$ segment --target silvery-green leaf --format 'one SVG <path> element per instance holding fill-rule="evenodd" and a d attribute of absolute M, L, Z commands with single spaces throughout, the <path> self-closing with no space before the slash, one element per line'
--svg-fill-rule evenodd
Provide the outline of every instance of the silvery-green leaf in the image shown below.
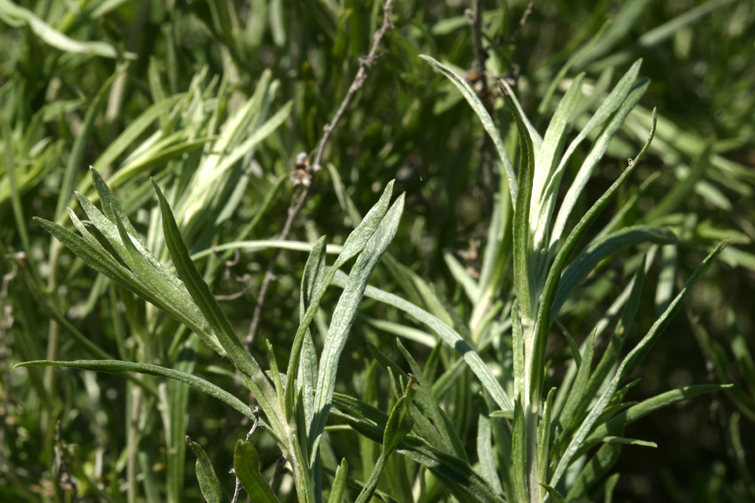
<path fill-rule="evenodd" d="M 80 360 L 67 362 L 63 361 L 43 361 L 20 362 L 16 367 L 34 366 L 65 367 L 117 374 L 125 372 L 135 372 L 143 374 L 165 377 L 183 382 L 197 389 L 226 403 L 250 419 L 254 419 L 250 407 L 237 398 L 221 388 L 197 376 L 176 370 L 155 365 L 115 360 Z"/>
<path fill-rule="evenodd" d="M 347 471 L 348 471 L 348 462 L 344 457 L 335 473 L 335 474 L 328 503 L 342 503 L 345 491 Z"/>
<path fill-rule="evenodd" d="M 467 456 L 462 442 L 458 435 L 458 432 L 449 423 L 448 419 L 435 398 L 432 394 L 430 385 L 425 378 L 423 371 L 407 349 L 397 340 L 397 345 L 402 354 L 410 366 L 411 370 L 417 381 L 416 390 L 417 394 L 414 400 L 422 406 L 422 410 L 426 415 L 430 417 L 441 436 L 444 444 L 444 450 L 455 455 L 461 459 L 467 461 Z"/>
<path fill-rule="evenodd" d="M 379 260 L 395 236 L 404 206 L 404 197 L 402 193 L 385 215 L 352 268 L 351 274 L 332 316 L 321 357 L 320 362 L 314 408 L 315 414 L 309 436 L 310 446 L 322 433 L 330 408 L 335 385 L 336 373 L 340 356 L 354 321 L 369 279 Z"/>
<path fill-rule="evenodd" d="M 509 92 L 502 89 L 502 93 L 511 113 L 516 121 L 519 134 L 520 156 L 520 163 L 517 180 L 518 187 L 513 219 L 513 239 L 514 287 L 522 315 L 522 322 L 529 325 L 534 316 L 533 307 L 533 289 L 534 271 L 531 270 L 535 256 L 529 222 L 531 206 L 533 180 L 535 165 L 535 149 L 531 135 L 527 128 L 522 114 L 515 105 Z M 498 82 L 503 84 L 503 79 Z"/>
<path fill-rule="evenodd" d="M 477 96 L 473 89 L 460 77 L 455 72 L 445 65 L 426 55 L 419 56 L 428 62 L 438 71 L 448 78 L 459 90 L 481 120 L 483 126 L 492 139 L 504 168 L 509 184 L 512 200 L 516 200 L 517 186 L 517 176 L 507 153 L 502 139 L 496 127 L 484 106 Z"/>
<path fill-rule="evenodd" d="M 533 245 L 535 250 L 543 249 L 547 243 L 547 238 L 552 213 L 555 206 L 556 198 L 545 190 L 549 182 L 558 166 L 558 159 L 564 143 L 572 115 L 582 95 L 581 90 L 584 77 L 584 72 L 575 78 L 560 103 L 546 131 L 542 146 L 535 155 L 535 162 L 530 215 L 530 226 L 533 237 Z"/>
<path fill-rule="evenodd" d="M 632 160 L 622 174 L 594 204 L 582 218 L 569 235 L 558 252 L 549 270 L 544 284 L 536 319 L 533 355 L 531 361 L 531 367 L 526 371 L 531 374 L 533 396 L 539 396 L 541 392 L 542 372 L 544 367 L 545 349 L 552 319 L 559 312 L 554 307 L 557 293 L 562 284 L 562 273 L 570 257 L 584 235 L 618 189 L 633 171 L 653 140 L 655 134 L 656 114 L 654 109 L 652 127 L 646 142 L 636 158 Z"/>
<path fill-rule="evenodd" d="M 585 465 L 569 490 L 566 497 L 570 501 L 585 496 L 590 489 L 601 479 L 604 477 L 617 461 L 622 449 L 622 443 L 605 443 L 597 452 Z"/>
<path fill-rule="evenodd" d="M 495 463 L 496 453 L 493 447 L 493 437 L 492 433 L 491 422 L 485 402 L 481 399 L 480 403 L 481 411 L 478 421 L 477 446 L 477 452 L 480 462 L 480 474 L 495 491 L 500 495 L 504 493 L 500 478 L 497 472 Z"/>
<path fill-rule="evenodd" d="M 662 408 L 703 394 L 732 389 L 733 384 L 724 384 L 722 385 L 694 385 L 669 391 L 632 406 L 618 414 L 605 423 L 596 427 L 585 442 L 589 443 L 593 440 L 619 434 L 626 426 Z M 581 455 L 582 448 L 576 454 Z"/>
<path fill-rule="evenodd" d="M 529 488 L 526 466 L 527 468 L 527 444 L 525 434 L 525 422 L 524 413 L 521 402 L 521 398 L 517 398 L 515 403 L 512 432 L 512 449 L 513 455 L 512 459 L 514 483 L 517 501 L 525 502 L 529 501 Z"/>
<path fill-rule="evenodd" d="M 276 422 L 281 420 L 279 408 L 275 406 L 277 395 L 275 390 L 255 360 L 242 344 L 229 321 L 209 287 L 204 281 L 190 257 L 169 205 L 158 186 L 153 184 L 159 201 L 163 222 L 163 230 L 168 248 L 177 270 L 184 280 L 187 289 L 212 328 L 220 343 L 236 367 L 249 376 L 257 399 L 268 418 L 277 426 Z"/>
<path fill-rule="evenodd" d="M 432 329 L 448 346 L 455 349 L 460 354 L 501 409 L 506 410 L 513 410 L 513 406 L 499 382 L 474 348 L 456 331 L 438 318 L 413 304 L 395 295 L 371 286 L 367 286 L 364 295 L 401 310 L 409 314 Z M 333 284 L 342 287 L 347 284 L 348 276 L 341 272 L 335 276 Z"/>
<path fill-rule="evenodd" d="M 594 329 L 587 339 L 582 357 L 582 361 L 564 407 L 558 414 L 555 419 L 561 430 L 564 431 L 568 430 L 569 426 L 581 400 L 584 397 L 591 371 L 596 332 Z"/>
<path fill-rule="evenodd" d="M 394 183 L 392 180 L 385 188 L 379 201 L 371 208 L 362 221 L 348 237 L 342 248 L 341 253 L 320 284 L 316 286 L 306 310 L 300 321 L 291 349 L 287 374 L 289 384 L 295 382 L 295 372 L 297 372 L 306 333 L 319 308 L 319 304 L 327 288 L 331 284 L 339 269 L 349 260 L 361 252 L 370 239 L 375 233 L 387 212 L 390 201 Z M 287 404 L 293 403 L 294 388 L 287 389 L 285 399 Z"/>
<path fill-rule="evenodd" d="M 566 503 L 566 499 L 554 488 L 546 484 L 542 483 L 539 485 L 544 488 L 553 500 L 554 503 Z"/>
<path fill-rule="evenodd" d="M 544 404 L 542 416 L 538 425 L 537 458 L 537 472 L 539 480 L 548 480 L 548 473 L 550 465 L 550 452 L 553 445 L 553 430 L 552 423 L 553 401 L 556 388 L 551 388 Z M 541 496 L 543 495 L 541 489 Z"/>
<path fill-rule="evenodd" d="M 553 305 L 553 313 L 556 315 L 565 301 L 592 271 L 599 262 L 628 248 L 642 243 L 673 244 L 678 241 L 675 235 L 670 229 L 645 226 L 635 226 L 625 228 L 611 234 L 592 244 L 574 260 L 562 275 Z"/>
<path fill-rule="evenodd" d="M 605 153 L 609 144 L 621 127 L 626 117 L 644 94 L 650 81 L 644 80 L 630 90 L 624 98 L 619 92 L 615 99 L 621 105 L 608 123 L 603 129 L 590 152 L 585 159 L 576 177 L 564 198 L 554 226 L 550 241 L 551 254 L 553 252 L 553 248 L 560 240 L 568 219 L 577 201 L 594 169 Z M 553 178 L 554 182 L 553 186 L 556 190 L 559 181 L 555 178 L 564 172 L 560 165 Z M 632 77 L 632 73 L 626 74 L 626 86 L 630 85 L 634 78 L 630 80 L 627 77 Z M 613 102 L 609 101 L 614 93 L 603 104 L 609 103 L 605 111 L 609 111 Z M 568 149 L 562 158 L 563 164 L 570 153 Z M 601 111 L 600 108 L 593 117 L 594 120 Z M 637 63 L 634 75 L 640 70 Z M 621 80 L 615 92 L 625 80 Z M 547 188 L 555 196 L 553 189 Z M 592 125 L 588 123 L 587 129 Z"/>

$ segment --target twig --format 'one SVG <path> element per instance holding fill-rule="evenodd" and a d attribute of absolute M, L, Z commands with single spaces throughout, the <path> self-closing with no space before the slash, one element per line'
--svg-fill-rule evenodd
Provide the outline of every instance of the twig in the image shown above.
<path fill-rule="evenodd" d="M 482 22 L 483 18 L 482 4 L 482 0 L 473 0 L 473 9 L 466 9 L 465 14 L 470 20 L 472 31 L 473 44 L 475 57 L 475 70 L 480 75 L 481 89 L 477 94 L 483 94 L 487 87 L 486 77 L 484 77 L 485 69 L 485 63 L 488 57 L 487 51 L 483 46 L 482 40 L 483 36 Z"/>
<path fill-rule="evenodd" d="M 246 437 L 245 441 L 248 442 L 250 441 L 252 435 L 258 427 L 261 427 L 259 421 L 259 409 L 260 408 L 256 407 L 251 411 L 255 418 L 254 422 L 251 428 Z M 236 476 L 236 481 L 234 495 L 231 503 L 237 503 L 240 492 L 242 485 L 240 479 Z M 235 469 L 231 469 L 231 473 L 235 474 Z"/>
<path fill-rule="evenodd" d="M 484 51 L 488 51 L 504 45 L 514 44 L 521 30 L 526 23 L 529 16 L 532 12 L 533 2 L 530 2 L 527 7 L 517 27 L 511 35 L 505 40 L 502 35 L 497 42 L 486 47 Z"/>
<path fill-rule="evenodd" d="M 54 437 L 56 459 L 55 457 L 56 474 L 59 486 L 65 491 L 71 491 L 72 497 L 71 501 L 76 502 L 78 498 L 77 487 L 70 473 L 65 452 L 66 448 L 61 440 L 61 421 L 58 419 L 56 426 L 56 431 Z"/>
<path fill-rule="evenodd" d="M 223 264 L 225 268 L 225 275 L 232 280 L 242 284 L 242 289 L 234 294 L 222 295 L 215 295 L 216 300 L 221 301 L 228 301 L 237 299 L 247 294 L 254 298 L 251 289 L 252 278 L 248 273 L 240 276 L 234 273 L 232 267 L 238 264 L 240 257 L 238 249 L 234 250 L 234 256 L 233 260 L 225 260 L 220 253 L 213 249 L 213 253 Z"/>
<path fill-rule="evenodd" d="M 9 286 L 11 282 L 18 275 L 18 265 L 14 260 L 12 271 L 4 275 L 2 281 L 2 289 L 0 293 L 0 310 L 2 313 L 2 319 L 0 319 L 0 359 L 2 362 L 2 381 L 4 388 L 2 395 L 2 405 L 0 405 L 0 446 L 4 445 L 6 429 L 6 417 L 10 400 L 10 389 L 8 359 L 10 355 L 6 339 L 8 330 L 12 327 L 14 320 L 12 314 L 13 307 L 9 300 Z M 0 473 L 5 472 L 5 466 L 3 453 L 3 449 L 0 447 Z"/>
<path fill-rule="evenodd" d="M 359 59 L 360 67 L 348 91 L 331 122 L 323 127 L 323 135 L 314 156 L 313 162 L 309 164 L 305 173 L 308 177 L 300 181 L 301 187 L 292 199 L 284 226 L 279 238 L 280 242 L 287 240 L 293 226 L 294 221 L 301 210 L 308 196 L 315 176 L 322 168 L 321 163 L 325 148 L 340 121 L 359 90 L 363 87 L 372 64 L 384 54 L 377 52 L 388 30 L 392 27 L 391 18 L 393 0 L 386 0 L 384 7 L 384 15 L 383 24 L 373 37 L 373 45 L 367 56 Z M 270 285 L 275 278 L 274 269 L 281 249 L 279 248 L 274 251 L 263 280 L 247 338 L 244 341 L 247 349 L 251 349 L 254 340 L 259 331 L 261 315 Z"/>
<path fill-rule="evenodd" d="M 482 0 L 473 0 L 473 8 L 465 10 L 465 15 L 469 18 L 471 27 L 475 59 L 471 71 L 466 74 L 469 82 L 489 113 L 491 113 L 494 97 L 489 91 L 486 64 L 488 53 L 483 44 L 483 13 Z M 491 154 L 492 140 L 488 135 L 484 135 L 479 147 L 480 159 L 480 169 L 477 174 L 477 183 L 473 190 L 475 196 L 482 200 L 487 212 L 492 211 L 493 189 L 497 185 L 494 181 L 495 177 L 493 170 L 494 162 Z"/>

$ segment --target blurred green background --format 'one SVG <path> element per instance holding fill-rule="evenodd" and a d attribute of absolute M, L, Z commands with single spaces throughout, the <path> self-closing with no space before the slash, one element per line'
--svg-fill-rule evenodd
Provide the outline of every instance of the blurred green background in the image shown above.
<path fill-rule="evenodd" d="M 0 158 L 1 273 L 13 275 L 16 251 L 28 253 L 18 275 L 6 280 L 2 303 L 13 311 L 2 335 L 2 448 L 0 498 L 4 501 L 53 501 L 54 424 L 60 418 L 62 436 L 73 450 L 69 468 L 93 502 L 106 497 L 90 488 L 97 485 L 114 501 L 124 501 L 127 384 L 121 376 L 81 372 L 9 370 L 17 362 L 49 356 L 51 338 L 60 337 L 54 354 L 62 361 L 88 357 L 64 332 L 49 323 L 54 310 L 109 354 L 131 354 L 138 345 L 132 337 L 118 338 L 126 321 L 112 288 L 67 251 L 62 251 L 30 217 L 67 221 L 64 206 L 76 207 L 69 189 L 86 191 L 87 167 L 101 161 L 113 144 L 124 144 L 99 166 L 107 180 L 131 165 L 114 191 L 126 204 L 139 231 L 147 234 L 154 204 L 148 177 L 188 179 L 189 167 L 215 138 L 204 129 L 213 119 L 222 124 L 260 88 L 267 92 L 260 122 L 290 104 L 290 113 L 253 151 L 232 165 L 236 177 L 203 187 L 211 198 L 239 198 L 231 215 L 198 224 L 185 238 L 195 252 L 236 240 L 257 213 L 263 216 L 243 239 L 272 239 L 280 232 L 295 189 L 288 177 L 299 152 L 311 153 L 343 98 L 382 20 L 382 2 L 369 0 L 215 1 L 0 0 L 0 118 L 4 132 Z M 731 237 L 735 241 L 701 283 L 643 365 L 631 398 L 638 401 L 675 387 L 712 382 L 737 382 L 734 392 L 702 397 L 640 420 L 626 434 L 658 443 L 658 449 L 626 446 L 615 470 L 622 474 L 613 501 L 682 502 L 755 501 L 752 466 L 755 441 L 755 368 L 746 348 L 753 348 L 755 273 L 755 1 L 536 1 L 520 28 L 526 2 L 481 1 L 484 47 L 490 47 L 486 78 L 508 77 L 532 122 L 542 131 L 568 81 L 582 70 L 596 89 L 616 81 L 637 58 L 644 59 L 640 75 L 652 79 L 650 88 L 609 149 L 580 202 L 580 215 L 614 180 L 645 139 L 653 106 L 658 109 L 660 127 L 650 151 L 610 211 L 626 207 L 621 224 L 649 222 L 671 226 L 681 238 L 679 249 L 656 254 L 656 261 L 670 260 L 685 279 L 717 241 Z M 401 1 L 394 4 L 393 23 L 366 81 L 326 148 L 322 170 L 290 238 L 307 242 L 325 234 L 339 244 L 391 179 L 408 198 L 399 233 L 390 249 L 391 257 L 432 283 L 463 313 L 463 296 L 443 257 L 449 251 L 473 274 L 480 269 L 478 248 L 484 247 L 498 178 L 495 155 L 475 115 L 453 86 L 418 57 L 423 53 L 456 67 L 473 82 L 477 66 L 467 2 L 455 0 Z M 273 342 L 279 361 L 284 361 L 298 323 L 298 284 L 307 254 L 288 250 L 279 257 L 255 349 L 264 355 L 264 337 Z M 263 275 L 273 251 L 240 251 L 238 261 L 216 273 L 215 294 L 236 297 L 222 304 L 241 334 L 247 332 Z M 246 427 L 213 398 L 191 394 L 187 432 L 224 467 L 234 441 L 244 436 Z M 567 325 L 579 342 L 627 281 L 623 269 L 623 255 L 570 309 Z M 339 373 L 344 391 L 361 395 L 367 338 L 395 356 L 391 335 L 372 328 L 358 320 Z M 158 408 L 139 425 L 158 487 L 166 474 Z M 234 385 L 213 353 L 202 347 L 196 356 L 196 370 L 230 390 Z M 647 328 L 657 315 L 659 265 L 654 266 L 640 310 L 639 326 Z M 186 92 L 195 101 L 177 115 L 149 107 Z M 201 501 L 189 452 L 183 500 Z M 554 379 L 562 374 L 569 349 L 553 337 Z M 503 137 L 513 141 L 510 116 L 497 102 L 493 109 Z M 395 269 L 382 265 L 371 282 L 385 288 L 396 284 Z M 396 315 L 366 300 L 363 316 L 396 320 Z M 178 324 L 165 322 L 157 335 L 166 350 Z M 732 431 L 732 415 L 741 414 L 741 450 Z M 577 125 L 598 105 L 586 98 Z M 268 440 L 265 465 L 273 466 L 278 456 Z M 587 152 L 584 147 L 572 163 L 575 171 Z M 415 357 L 422 362 L 428 353 L 417 344 Z M 330 312 L 336 297 L 331 293 L 323 306 Z M 154 137 L 160 128 L 172 133 Z"/>

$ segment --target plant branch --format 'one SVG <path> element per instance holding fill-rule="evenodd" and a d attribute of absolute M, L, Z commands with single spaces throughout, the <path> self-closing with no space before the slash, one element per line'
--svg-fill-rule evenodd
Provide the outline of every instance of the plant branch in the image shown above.
<path fill-rule="evenodd" d="M 306 167 L 305 178 L 299 180 L 301 187 L 293 198 L 287 214 L 287 218 L 278 240 L 285 241 L 289 237 L 294 221 L 300 212 L 310 193 L 310 189 L 315 176 L 322 168 L 321 164 L 325 149 L 335 129 L 343 117 L 347 109 L 354 99 L 358 91 L 364 86 L 369 70 L 373 63 L 383 55 L 378 50 L 388 30 L 392 27 L 391 18 L 393 0 L 386 0 L 384 7 L 384 13 L 383 24 L 373 37 L 373 44 L 368 56 L 359 59 L 360 67 L 348 91 L 331 122 L 325 125 L 323 129 L 323 135 L 314 156 L 313 162 Z M 270 285 L 275 278 L 274 270 L 281 248 L 275 250 L 267 268 L 259 294 L 248 336 L 245 340 L 246 348 L 250 349 L 259 330 L 262 312 Z"/>
<path fill-rule="evenodd" d="M 480 81 L 482 85 L 482 91 L 487 90 L 487 82 L 483 75 L 485 71 L 485 63 L 488 57 L 487 51 L 483 46 L 482 38 L 483 38 L 482 22 L 483 18 L 482 4 L 482 0 L 473 0 L 473 9 L 467 9 L 464 14 L 470 19 L 475 57 L 475 69 L 481 77 Z"/>

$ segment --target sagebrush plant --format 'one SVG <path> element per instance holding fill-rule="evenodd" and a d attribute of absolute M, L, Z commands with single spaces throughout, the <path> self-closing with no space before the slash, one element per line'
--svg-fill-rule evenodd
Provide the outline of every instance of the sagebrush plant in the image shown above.
<path fill-rule="evenodd" d="M 128 214 L 96 169 L 90 170 L 102 211 L 81 191 L 76 196 L 88 218 L 88 224 L 68 210 L 78 235 L 56 222 L 36 219 L 45 229 L 89 265 L 118 284 L 121 296 L 134 294 L 185 326 L 217 353 L 231 361 L 260 409 L 182 367 L 180 358 L 173 368 L 153 364 L 149 341 L 142 341 L 138 362 L 110 359 L 70 361 L 29 361 L 18 366 L 60 366 L 108 372 L 133 372 L 176 380 L 218 398 L 264 428 L 290 465 L 298 502 L 344 501 L 347 485 L 359 491 L 355 501 L 365 503 L 374 496 L 390 502 L 454 497 L 461 502 L 532 502 L 581 500 L 610 471 L 623 444 L 653 445 L 622 436 L 626 425 L 657 409 L 723 387 L 719 385 L 688 386 L 633 405 L 622 402 L 632 383 L 625 383 L 654 344 L 690 290 L 725 247 L 723 242 L 705 259 L 634 348 L 621 358 L 637 310 L 650 260 L 637 260 L 632 280 L 604 318 L 620 318 L 601 359 L 593 366 L 595 339 L 607 329 L 608 321 L 597 324 L 580 349 L 565 330 L 573 358 L 563 383 L 549 382 L 546 343 L 559 313 L 588 276 L 601 273 L 601 262 L 632 246 L 674 244 L 677 238 L 670 229 L 646 225 L 619 227 L 613 221 L 585 246 L 582 242 L 592 224 L 639 163 L 655 135 L 655 110 L 646 144 L 605 193 L 596 200 L 569 233 L 565 231 L 577 201 L 608 146 L 649 85 L 647 80 L 638 80 L 640 61 L 632 65 L 565 149 L 572 118 L 582 96 L 583 73 L 573 79 L 542 136 L 527 118 L 508 84 L 500 80 L 500 93 L 513 118 L 520 143 L 515 163 L 491 117 L 471 86 L 448 66 L 422 56 L 458 88 L 480 118 L 500 157 L 501 177 L 479 279 L 472 277 L 449 255 L 445 258 L 472 306 L 467 322 L 435 290 L 391 259 L 388 264 L 433 308 L 427 309 L 367 283 L 396 234 L 404 205 L 403 193 L 392 204 L 393 181 L 386 186 L 380 198 L 344 242 L 335 261 L 327 266 L 325 237 L 313 244 L 302 277 L 299 306 L 300 320 L 285 368 L 276 360 L 273 335 L 267 339 L 267 370 L 249 353 L 212 292 L 213 269 L 200 273 L 185 243 L 188 235 L 201 240 L 201 221 L 220 219 L 228 210 L 205 214 L 213 197 L 206 184 L 220 182 L 229 191 L 228 170 L 219 168 L 209 148 L 192 190 L 169 203 L 158 181 L 153 181 L 162 223 L 162 239 L 158 239 L 154 218 L 146 240 L 131 223 Z M 335 392 L 339 364 L 364 296 L 401 310 L 428 327 L 434 335 L 385 320 L 370 320 L 375 327 L 431 346 L 434 364 L 420 367 L 411 353 L 398 342 L 411 374 L 374 347 L 375 360 L 390 375 L 392 393 L 386 413 L 373 405 L 374 398 L 350 396 Z M 367 477 L 349 476 L 347 460 L 328 467 L 322 453 L 330 417 L 382 447 Z M 239 439 L 233 457 L 236 476 L 254 502 L 279 501 L 259 470 L 258 453 L 252 444 Z M 161 401 L 170 448 L 183 443 L 173 414 L 184 414 L 187 393 L 175 390 L 170 399 L 151 380 L 133 379 L 147 399 Z M 467 432 L 459 430 L 459 404 L 449 407 L 442 399 L 457 379 L 465 379 L 465 401 L 480 393 L 475 450 L 464 444 Z M 260 132 L 242 142 L 240 137 L 253 109 L 262 125 L 267 81 L 263 80 L 245 112 L 225 125 L 223 151 L 237 147 L 243 156 Z M 197 442 L 187 441 L 197 456 L 196 470 L 203 496 L 211 503 L 228 499 L 208 456 Z M 310 329 L 330 285 L 343 287 L 319 353 Z M 572 154 L 588 137 L 593 142 L 556 213 L 558 191 Z M 174 355 L 197 342 L 180 329 L 168 353 Z M 457 355 L 443 353 L 447 371 L 437 379 L 434 374 L 443 344 Z M 278 125 L 287 112 L 281 111 L 256 131 L 265 132 Z M 377 490 L 382 476 L 391 478 L 392 495 Z M 514 275 L 511 292 L 502 294 L 508 270 Z M 340 270 L 355 257 L 348 277 Z M 169 470 L 183 470 L 181 460 L 175 460 Z M 466 367 L 477 377 L 477 385 L 468 380 Z M 157 324 L 158 314 L 151 310 L 149 324 Z M 138 326 L 139 309 L 129 310 Z M 163 242 L 168 253 L 158 253 Z M 323 474 L 333 474 L 330 485 Z"/>

